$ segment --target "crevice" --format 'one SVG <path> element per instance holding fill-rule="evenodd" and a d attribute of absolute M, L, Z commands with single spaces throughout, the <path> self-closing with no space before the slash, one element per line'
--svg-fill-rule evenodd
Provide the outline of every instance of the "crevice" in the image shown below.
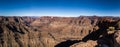
<path fill-rule="evenodd" d="M 0 33 L 3 33 L 3 30 L 0 26 Z"/>
<path fill-rule="evenodd" d="M 19 46 L 19 47 L 23 47 L 23 44 L 20 39 L 21 37 L 17 34 L 14 35 L 15 39 L 15 40 Z"/>
<path fill-rule="evenodd" d="M 18 32 L 21 34 L 26 34 L 20 30 L 20 31 L 17 30 L 17 27 L 13 26 L 11 27 L 9 24 L 5 26 L 10 30 L 14 32 Z"/>

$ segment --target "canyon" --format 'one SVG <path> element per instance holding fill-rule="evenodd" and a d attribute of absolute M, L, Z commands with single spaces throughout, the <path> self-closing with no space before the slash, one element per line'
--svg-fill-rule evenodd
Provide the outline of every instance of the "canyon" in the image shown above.
<path fill-rule="evenodd" d="M 108 16 L 104 17 L 94 16 L 87 16 L 71 17 L 58 17 L 50 16 L 34 17 L 30 17 L 26 16 L 22 17 L 16 16 L 10 16 L 6 17 L 4 16 L 0 16 L 0 47 L 120 47 L 120 18 L 118 17 L 112 17 Z"/>

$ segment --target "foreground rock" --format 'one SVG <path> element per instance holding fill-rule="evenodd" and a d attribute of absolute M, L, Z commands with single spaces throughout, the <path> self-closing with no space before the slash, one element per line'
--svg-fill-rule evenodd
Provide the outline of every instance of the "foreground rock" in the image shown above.
<path fill-rule="evenodd" d="M 81 42 L 73 45 L 69 47 L 95 47 L 97 45 L 97 41 L 92 41 L 90 40 L 86 42 Z"/>

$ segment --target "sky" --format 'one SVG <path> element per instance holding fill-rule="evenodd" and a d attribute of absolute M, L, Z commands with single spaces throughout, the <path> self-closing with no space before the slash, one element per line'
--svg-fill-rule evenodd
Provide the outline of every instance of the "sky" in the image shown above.
<path fill-rule="evenodd" d="M 0 0 L 0 15 L 3 16 L 59 16 L 72 17 L 76 17 L 81 15 L 84 16 L 91 16 L 95 15 L 100 16 L 120 16 L 120 0 Z"/>

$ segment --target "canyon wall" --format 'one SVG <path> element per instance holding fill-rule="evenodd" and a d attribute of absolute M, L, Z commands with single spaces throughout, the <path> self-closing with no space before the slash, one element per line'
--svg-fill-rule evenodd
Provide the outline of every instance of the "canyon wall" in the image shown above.
<path fill-rule="evenodd" d="M 47 16 L 39 17 L 17 17 L 15 16 L 11 17 L 7 17 L 1 16 L 0 19 L 0 47 L 119 47 L 120 45 L 119 37 L 120 37 L 119 33 L 120 27 L 120 18 L 116 17 L 105 17 L 89 16 L 72 17 L 53 17 Z"/>

